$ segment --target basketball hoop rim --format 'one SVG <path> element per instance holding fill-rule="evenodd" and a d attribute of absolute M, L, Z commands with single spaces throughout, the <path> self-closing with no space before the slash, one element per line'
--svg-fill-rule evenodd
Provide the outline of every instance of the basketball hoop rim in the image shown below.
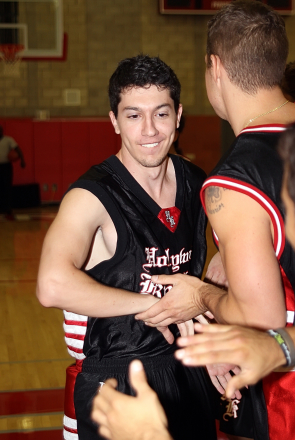
<path fill-rule="evenodd" d="M 6 43 L 8 44 L 0 44 L 0 57 L 5 61 L 13 61 L 17 58 L 22 58 L 18 55 L 25 49 L 24 45 L 20 44 Z"/>

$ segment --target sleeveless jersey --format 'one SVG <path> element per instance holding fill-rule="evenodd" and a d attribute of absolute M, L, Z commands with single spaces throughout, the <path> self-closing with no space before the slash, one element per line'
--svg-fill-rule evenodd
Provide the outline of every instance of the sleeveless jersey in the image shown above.
<path fill-rule="evenodd" d="M 201 191 L 201 200 L 205 209 L 205 189 L 211 186 L 219 186 L 237 191 L 247 195 L 255 200 L 268 212 L 274 228 L 274 249 L 280 266 L 285 294 L 287 314 L 286 319 L 287 325 L 294 325 L 294 317 L 295 303 L 294 299 L 295 283 L 295 254 L 290 244 L 285 240 L 284 221 L 284 212 L 280 196 L 283 171 L 282 162 L 276 150 L 280 134 L 287 128 L 282 125 L 267 125 L 244 129 L 237 138 L 231 148 L 223 157 L 206 180 Z M 295 374 L 291 372 L 286 374 L 273 373 L 262 381 L 267 409 L 269 434 L 267 430 L 266 415 L 264 403 L 260 398 L 260 394 L 257 390 L 259 386 L 252 388 L 252 394 L 256 396 L 252 401 L 254 411 L 255 427 L 256 434 L 255 439 L 264 440 L 269 436 L 270 440 L 280 440 L 283 431 L 285 440 L 290 440 L 294 438 L 295 426 L 295 421 L 292 415 L 292 409 L 295 404 L 295 396 L 293 392 L 295 385 Z M 213 230 L 213 236 L 218 246 L 218 237 Z"/>
<path fill-rule="evenodd" d="M 109 260 L 103 261 L 85 272 L 94 279 L 103 284 L 143 294 L 151 294 L 161 298 L 171 287 L 152 283 L 151 278 L 152 274 L 173 274 L 178 272 L 201 276 L 206 256 L 206 217 L 200 201 L 199 193 L 206 176 L 202 170 L 191 163 L 173 154 L 171 158 L 174 166 L 177 186 L 175 206 L 162 210 L 132 176 L 115 155 L 100 164 L 93 167 L 69 188 L 82 188 L 94 194 L 104 206 L 113 221 L 117 234 L 117 245 L 115 253 Z M 86 409 L 97 390 L 97 368 L 101 368 L 110 374 L 119 368 L 118 363 L 127 363 L 134 357 L 140 358 L 147 367 L 152 362 L 148 372 L 159 369 L 160 381 L 166 384 L 165 392 L 160 391 L 162 386 L 154 384 L 164 400 L 171 398 L 176 408 L 183 388 L 184 400 L 190 399 L 187 388 L 196 394 L 200 405 L 204 405 L 204 410 L 199 409 L 208 431 L 208 439 L 216 438 L 212 429 L 214 422 L 206 422 L 207 412 L 209 418 L 210 408 L 209 398 L 206 392 L 206 378 L 200 379 L 203 373 L 198 369 L 192 377 L 192 382 L 182 377 L 184 373 L 173 373 L 170 381 L 161 371 L 170 371 L 172 367 L 163 370 L 161 364 L 163 358 L 170 359 L 177 346 L 168 344 L 162 334 L 155 328 L 147 326 L 141 321 L 136 321 L 133 315 L 105 318 L 88 317 L 64 311 L 65 319 L 64 324 L 65 338 L 69 353 L 76 358 L 76 364 L 67 369 L 64 427 L 64 439 L 75 440 L 96 437 L 97 429 L 89 427 L 88 414 L 83 412 L 86 404 Z M 85 380 L 91 376 L 85 371 L 94 373 L 95 377 L 89 390 L 90 396 L 85 394 Z M 121 392 L 129 392 L 125 385 L 127 372 L 118 378 Z M 187 413 L 182 416 L 188 419 L 188 425 L 193 426 L 196 416 L 188 416 L 189 409 L 184 401 L 183 406 Z M 170 328 L 174 335 L 178 335 L 177 326 L 173 324 Z M 169 419 L 177 421 L 178 417 L 170 414 Z M 105 377 L 101 369 L 98 377 Z M 82 395 L 82 402 L 76 402 Z M 168 385 L 171 381 L 171 391 Z M 177 389 L 177 379 L 180 383 Z"/>
<path fill-rule="evenodd" d="M 115 226 L 117 233 L 117 246 L 114 256 L 110 259 L 102 262 L 85 272 L 94 279 L 104 284 L 143 294 L 150 294 L 162 297 L 171 287 L 152 283 L 151 276 L 157 274 L 187 273 L 201 277 L 206 255 L 206 240 L 205 236 L 206 218 L 198 195 L 206 175 L 203 171 L 191 163 L 177 156 L 171 155 L 176 174 L 177 188 L 175 207 L 167 209 L 161 209 L 136 181 L 115 155 L 111 157 L 101 164 L 93 167 L 76 182 L 70 188 L 82 188 L 91 192 L 103 203 Z M 158 330 L 147 326 L 141 321 L 136 321 L 133 315 L 105 318 L 86 317 L 65 311 L 65 325 L 66 341 L 69 353 L 78 359 L 91 358 L 98 360 L 115 357 L 153 356 L 174 352 L 174 346 L 169 345 Z M 170 327 L 176 336 L 178 326 L 174 325 Z"/>

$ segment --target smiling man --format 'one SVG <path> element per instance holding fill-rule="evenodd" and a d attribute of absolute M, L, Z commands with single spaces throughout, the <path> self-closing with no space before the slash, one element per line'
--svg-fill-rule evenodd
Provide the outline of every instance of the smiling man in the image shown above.
<path fill-rule="evenodd" d="M 162 275 L 152 278 L 153 283 L 174 284 L 169 293 L 149 310 L 136 316 L 150 325 L 164 326 L 184 321 L 209 310 L 219 324 L 240 324 L 262 329 L 277 328 L 294 324 L 295 296 L 295 254 L 285 237 L 283 224 L 284 214 L 280 197 L 283 167 L 275 149 L 280 135 L 295 118 L 295 105 L 286 99 L 280 87 L 284 74 L 288 53 L 288 42 L 284 19 L 261 1 L 236 0 L 229 3 L 211 18 L 208 24 L 205 80 L 208 98 L 217 115 L 229 122 L 236 136 L 235 141 L 210 174 L 203 187 L 201 196 L 212 227 L 228 283 L 228 289 L 218 289 L 195 278 L 178 274 L 172 277 Z M 295 375 L 291 373 L 273 373 L 256 386 L 242 392 L 243 397 L 238 404 L 238 409 L 229 419 L 227 415 L 229 402 L 222 400 L 224 406 L 220 425 L 223 432 L 246 438 L 278 440 L 284 431 L 284 439 L 294 440 L 295 424 L 291 409 L 295 406 L 294 393 Z M 216 368 L 214 381 L 222 392 L 226 380 Z M 214 270 L 207 276 L 214 280 Z M 281 422 L 277 423 L 277 414 L 281 414 Z"/>
<path fill-rule="evenodd" d="M 116 377 L 120 392 L 133 394 L 127 375 L 128 365 L 133 358 L 139 358 L 145 367 L 150 385 L 157 393 L 167 415 L 169 428 L 174 438 L 207 440 L 216 439 L 214 416 L 210 401 L 212 388 L 203 369 L 186 369 L 174 357 L 175 346 L 173 340 L 179 333 L 176 325 L 166 328 L 152 328 L 134 318 L 135 314 L 148 309 L 168 291 L 169 287 L 151 282 L 151 276 L 157 274 L 188 273 L 197 276 L 201 276 L 206 254 L 205 230 L 206 222 L 199 195 L 205 175 L 202 170 L 180 157 L 167 155 L 181 117 L 180 84 L 172 69 L 159 59 L 141 55 L 121 61 L 110 80 L 109 95 L 111 108 L 110 117 L 116 133 L 121 135 L 122 144 L 118 154 L 93 167 L 72 186 L 63 199 L 59 212 L 46 237 L 43 248 L 38 279 L 37 295 L 43 306 L 64 309 L 66 341 L 70 354 L 76 358 L 76 364 L 67 369 L 64 439 L 98 440 L 97 428 L 90 418 L 91 404 L 99 385 L 111 377 Z M 187 334 L 192 328 L 192 322 L 182 324 L 181 332 Z"/>

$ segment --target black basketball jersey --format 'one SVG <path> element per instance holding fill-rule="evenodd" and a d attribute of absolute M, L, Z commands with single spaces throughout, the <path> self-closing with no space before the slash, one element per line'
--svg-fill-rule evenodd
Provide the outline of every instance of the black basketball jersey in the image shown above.
<path fill-rule="evenodd" d="M 278 261 L 292 286 L 293 291 L 295 291 L 295 254 L 289 242 L 285 240 L 284 221 L 284 209 L 280 198 L 283 170 L 282 162 L 277 152 L 277 147 L 280 134 L 284 131 L 286 127 L 282 125 L 269 125 L 265 126 L 251 127 L 242 131 L 230 149 L 223 157 L 210 174 L 203 186 L 201 196 L 204 207 L 204 194 L 207 187 L 216 185 L 231 189 L 246 194 L 258 202 L 268 213 L 271 219 L 274 229 L 274 247 Z M 288 318 L 288 322 L 293 322 L 294 318 L 294 314 Z M 215 233 L 214 237 L 217 243 L 218 239 Z"/>
<path fill-rule="evenodd" d="M 199 196 L 200 190 L 206 176 L 200 168 L 177 156 L 170 156 L 174 166 L 177 185 L 175 206 L 171 208 L 161 209 L 132 176 L 116 156 L 112 156 L 101 164 L 94 166 L 69 188 L 81 188 L 89 191 L 99 199 L 111 217 L 117 232 L 117 247 L 113 257 L 84 272 L 103 284 L 143 294 L 150 294 L 161 297 L 171 288 L 168 286 L 154 285 L 151 280 L 151 275 L 160 274 L 188 273 L 200 277 L 204 266 L 206 255 L 206 240 L 205 236 L 206 218 Z M 65 325 L 66 341 L 70 354 L 78 359 L 91 358 L 101 359 L 136 356 L 143 357 L 172 353 L 176 347 L 169 345 L 158 330 L 147 326 L 141 321 L 136 321 L 133 315 L 105 318 L 86 317 L 82 315 L 65 312 Z M 171 325 L 171 331 L 177 336 L 177 325 Z"/>
<path fill-rule="evenodd" d="M 286 319 L 287 325 L 294 325 L 295 254 L 289 242 L 285 239 L 284 220 L 284 209 L 280 198 L 283 170 L 282 161 L 277 152 L 278 141 L 281 134 L 286 128 L 284 125 L 272 125 L 252 127 L 243 130 L 237 138 L 229 151 L 225 154 L 204 183 L 201 194 L 203 206 L 205 206 L 205 189 L 210 186 L 219 186 L 237 191 L 247 195 L 254 199 L 269 213 L 274 229 L 274 248 L 280 267 L 285 294 L 287 313 Z M 245 408 L 241 407 L 240 417 L 233 419 L 227 425 L 221 420 L 222 431 L 233 434 L 248 437 L 253 437 L 257 440 L 264 440 L 269 438 L 269 433 L 277 432 L 281 433 L 283 428 L 286 439 L 293 438 L 294 430 L 294 418 L 290 409 L 294 407 L 294 391 L 295 377 L 294 373 L 272 373 L 254 386 L 249 387 L 251 401 L 244 402 Z M 254 432 L 249 433 L 248 413 L 253 424 Z M 218 236 L 213 232 L 216 243 L 218 244 Z M 244 410 L 246 417 L 245 422 L 243 414 Z M 283 391 L 288 389 L 288 395 Z"/>

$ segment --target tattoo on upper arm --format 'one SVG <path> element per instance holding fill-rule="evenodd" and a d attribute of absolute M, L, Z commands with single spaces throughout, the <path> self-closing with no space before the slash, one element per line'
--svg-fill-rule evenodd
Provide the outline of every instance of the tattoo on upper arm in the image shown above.
<path fill-rule="evenodd" d="M 207 210 L 209 214 L 213 214 L 218 213 L 223 207 L 224 209 L 224 205 L 222 202 L 222 195 L 225 190 L 228 188 L 224 188 L 215 186 L 211 186 L 207 188 L 205 193 L 206 197 L 206 202 Z"/>

